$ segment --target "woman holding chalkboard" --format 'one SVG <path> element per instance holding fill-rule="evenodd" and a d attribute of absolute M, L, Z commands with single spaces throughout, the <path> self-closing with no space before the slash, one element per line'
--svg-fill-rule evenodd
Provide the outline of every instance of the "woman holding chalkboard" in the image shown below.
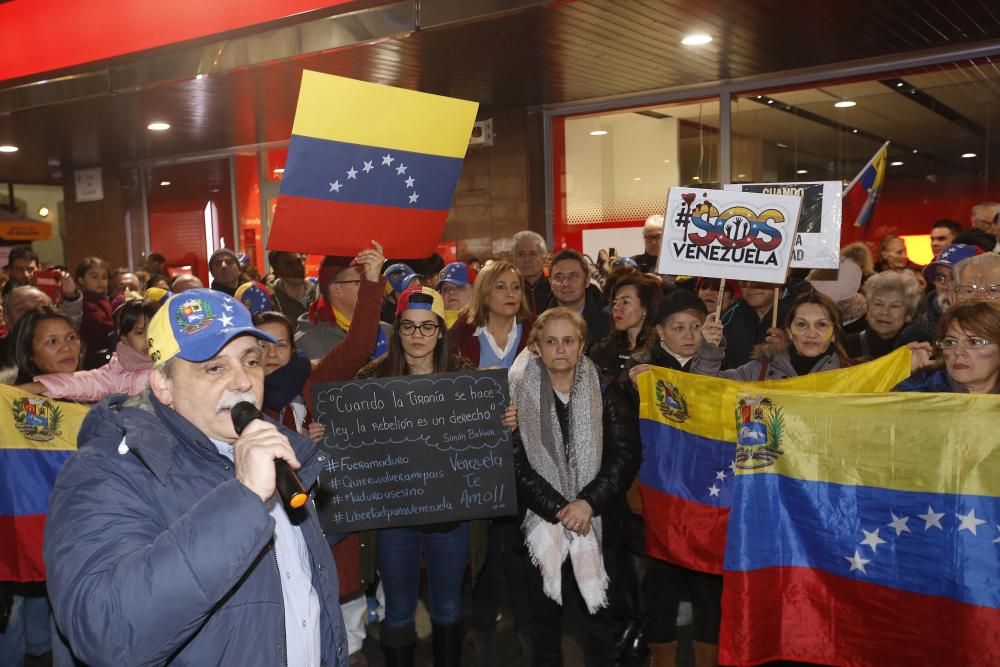
<path fill-rule="evenodd" d="M 528 340 L 528 348 L 517 357 L 509 375 L 512 400 L 518 405 L 518 428 L 513 437 L 519 505 L 526 510 L 522 526 L 527 547 L 534 563 L 528 583 L 531 598 L 533 665 L 562 665 L 561 644 L 562 603 L 570 591 L 578 591 L 585 603 L 587 628 L 586 665 L 615 665 L 614 620 L 608 605 L 625 491 L 638 471 L 640 456 L 638 426 L 632 410 L 616 382 L 601 377 L 595 364 L 581 353 L 586 339 L 586 324 L 578 313 L 559 306 L 540 314 Z"/>
<path fill-rule="evenodd" d="M 520 274 L 510 262 L 492 261 L 478 274 L 469 303 L 449 332 L 454 349 L 480 369 L 493 368 L 510 368 L 518 354 L 524 349 L 533 321 Z M 524 655 L 530 655 L 530 609 L 525 581 L 531 565 L 525 554 L 516 516 L 490 520 L 485 563 L 475 579 L 473 625 L 477 664 L 486 667 L 493 663 L 495 633 L 505 579 L 509 590 L 515 629 Z"/>
<path fill-rule="evenodd" d="M 469 556 L 469 525 L 467 521 L 423 526 L 382 529 L 377 532 L 376 560 L 385 595 L 385 616 L 381 628 L 381 642 L 387 665 L 404 667 L 413 665 L 416 637 L 415 622 L 422 556 L 426 561 L 428 586 L 428 608 L 433 625 L 433 650 L 435 667 L 459 666 L 461 654 L 460 614 L 462 585 Z M 439 293 L 428 287 L 414 287 L 403 292 L 398 299 L 394 329 L 387 354 L 362 369 L 359 378 L 425 375 L 471 368 L 467 361 L 450 352 L 443 300 Z"/>

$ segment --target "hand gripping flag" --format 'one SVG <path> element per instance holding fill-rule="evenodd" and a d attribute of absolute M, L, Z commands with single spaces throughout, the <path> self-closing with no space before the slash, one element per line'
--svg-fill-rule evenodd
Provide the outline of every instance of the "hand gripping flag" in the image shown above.
<path fill-rule="evenodd" d="M 0 581 L 27 582 L 46 580 L 42 552 L 43 534 L 48 502 L 56 477 L 63 464 L 77 449 L 76 436 L 89 408 L 78 404 L 59 402 L 23 392 L 8 386 L 0 386 Z"/>
<path fill-rule="evenodd" d="M 885 177 L 887 162 L 887 149 L 890 142 L 886 142 L 844 190 L 842 194 L 843 212 L 843 220 L 847 221 L 853 218 L 855 227 L 865 227 L 873 211 L 881 192 Z"/>
<path fill-rule="evenodd" d="M 837 395 L 764 389 L 742 390 L 738 396 L 740 423 L 766 434 L 763 440 L 740 446 L 726 548 L 719 663 L 751 666 L 776 659 L 846 666 L 1000 665 L 1000 454 L 995 433 L 1000 398 L 992 395 L 926 394 Z"/>
<path fill-rule="evenodd" d="M 828 392 L 832 399 L 837 393 L 851 391 L 886 392 L 909 375 L 910 351 L 904 348 L 874 361 L 849 368 L 782 380 L 757 383 L 746 383 L 658 368 L 641 374 L 638 379 L 641 400 L 640 425 L 643 453 L 639 476 L 647 554 L 697 571 L 722 574 L 728 518 L 737 460 L 737 443 L 760 436 L 753 425 L 738 428 L 733 416 L 737 393 L 743 387 L 776 387 Z"/>
<path fill-rule="evenodd" d="M 423 257 L 434 253 L 442 234 L 478 107 L 476 103 L 304 70 L 286 166 L 268 244 L 268 249 L 352 256 L 374 239 L 381 241 L 386 256 Z"/>

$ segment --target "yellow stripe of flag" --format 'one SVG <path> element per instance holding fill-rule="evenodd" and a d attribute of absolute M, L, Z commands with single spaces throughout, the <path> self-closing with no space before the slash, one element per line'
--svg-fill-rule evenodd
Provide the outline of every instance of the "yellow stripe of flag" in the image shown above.
<path fill-rule="evenodd" d="M 876 393 L 889 391 L 898 383 L 909 376 L 911 353 L 907 348 L 902 348 L 890 354 L 870 362 L 847 368 L 785 379 L 752 383 L 742 383 L 730 380 L 658 368 L 640 375 L 638 381 L 641 400 L 640 417 L 656 421 L 698 436 L 719 440 L 736 441 L 736 410 L 737 397 L 740 392 L 759 392 L 767 388 L 828 393 Z M 657 385 L 660 380 L 676 388 L 685 404 L 687 416 L 683 421 L 668 417 L 659 407 L 657 396 Z"/>
<path fill-rule="evenodd" d="M 739 474 L 781 474 L 799 479 L 916 492 L 1000 496 L 1000 478 L 983 472 L 1000 467 L 1000 450 L 990 435 L 996 427 L 1000 398 L 991 395 L 886 393 L 882 394 L 840 394 L 833 401 L 828 394 L 773 390 L 743 391 L 740 396 L 766 397 L 781 410 L 782 430 L 780 448 L 783 452 L 770 467 L 753 470 L 738 470 Z"/>
<path fill-rule="evenodd" d="M 77 435 L 83 420 L 89 411 L 87 406 L 48 399 L 21 391 L 9 386 L 0 385 L 0 449 L 27 449 L 43 451 L 72 451 L 77 449 Z"/>
<path fill-rule="evenodd" d="M 293 128 L 294 135 L 449 157 L 461 158 L 465 155 L 478 107 L 478 103 L 308 71 L 303 71 L 300 93 Z"/>

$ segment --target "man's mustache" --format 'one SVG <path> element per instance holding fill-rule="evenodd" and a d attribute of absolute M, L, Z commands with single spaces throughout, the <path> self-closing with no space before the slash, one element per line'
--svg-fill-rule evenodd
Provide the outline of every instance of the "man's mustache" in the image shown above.
<path fill-rule="evenodd" d="M 222 398 L 216 406 L 216 413 L 220 413 L 226 411 L 230 411 L 237 403 L 244 402 L 249 402 L 256 406 L 259 406 L 258 398 L 254 392 L 243 392 Z"/>

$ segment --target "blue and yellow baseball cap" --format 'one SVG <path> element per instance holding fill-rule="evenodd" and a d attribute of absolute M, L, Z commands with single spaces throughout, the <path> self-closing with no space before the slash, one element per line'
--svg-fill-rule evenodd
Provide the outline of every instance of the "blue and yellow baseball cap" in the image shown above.
<path fill-rule="evenodd" d="M 234 293 L 234 297 L 238 300 L 254 315 L 267 311 L 272 310 L 272 296 L 270 291 L 264 284 L 253 281 L 249 281 L 239 286 Z"/>
<path fill-rule="evenodd" d="M 429 310 L 438 316 L 443 322 L 445 319 L 445 312 L 443 299 L 439 292 L 429 287 L 422 287 L 418 286 L 406 289 L 400 296 L 397 304 L 396 311 L 397 317 L 403 313 L 406 309 L 420 309 Z"/>
<path fill-rule="evenodd" d="M 242 335 L 251 335 L 271 343 L 276 342 L 271 336 L 253 326 L 250 312 L 239 301 L 220 291 L 201 288 L 191 290 L 171 296 L 153 317 L 147 329 L 149 353 L 154 365 L 158 367 L 176 356 L 190 362 L 203 362 L 213 357 L 229 342 Z"/>

